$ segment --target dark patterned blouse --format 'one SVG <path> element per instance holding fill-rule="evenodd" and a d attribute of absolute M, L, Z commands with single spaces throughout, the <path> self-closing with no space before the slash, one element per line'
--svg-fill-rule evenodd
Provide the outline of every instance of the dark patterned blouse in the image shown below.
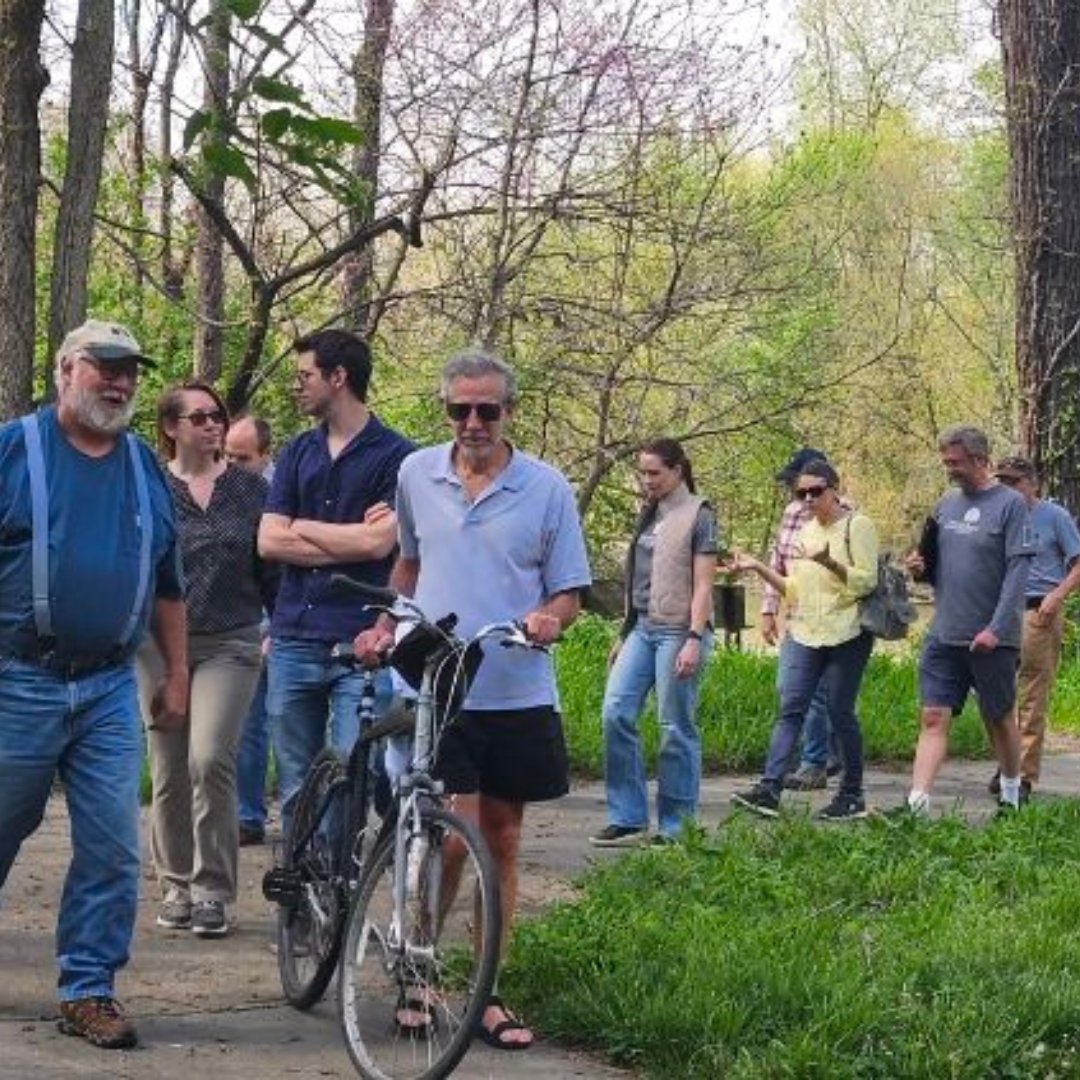
<path fill-rule="evenodd" d="M 187 483 L 166 471 L 174 502 L 185 577 L 187 583 L 188 627 L 190 633 L 217 633 L 260 624 L 264 607 L 271 610 L 280 573 L 274 565 L 263 562 L 257 555 L 257 531 L 268 487 L 262 477 L 231 465 L 216 480 L 209 505 L 204 511 L 192 498 Z"/>

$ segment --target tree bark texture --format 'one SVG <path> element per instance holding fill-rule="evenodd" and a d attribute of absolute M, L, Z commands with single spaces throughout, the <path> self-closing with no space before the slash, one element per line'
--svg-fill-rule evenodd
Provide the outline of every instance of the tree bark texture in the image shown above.
<path fill-rule="evenodd" d="M 71 94 L 69 99 L 66 166 L 56 224 L 49 311 L 48 352 L 53 355 L 67 332 L 84 321 L 87 314 L 88 280 L 95 211 L 101 179 L 114 56 L 114 0 L 80 0 L 71 66 Z"/>
<path fill-rule="evenodd" d="M 39 50 L 44 9 L 43 0 L 0 0 L 0 358 L 0 419 L 8 419 L 28 410 L 32 400 L 35 311 L 35 227 L 41 160 L 38 102 L 47 82 L 47 74 L 41 63 Z"/>
<path fill-rule="evenodd" d="M 363 41 L 353 63 L 355 94 L 354 116 L 361 138 L 353 164 L 356 176 L 365 188 L 366 196 L 362 205 L 353 209 L 350 214 L 351 233 L 358 233 L 374 222 L 380 164 L 383 75 L 394 15 L 394 0 L 369 0 L 365 17 Z M 374 245 L 367 245 L 348 258 L 343 268 L 342 283 L 344 322 L 352 329 L 366 335 L 370 330 L 370 306 L 374 291 Z"/>
<path fill-rule="evenodd" d="M 215 222 L 201 209 L 197 217 L 196 262 L 199 319 L 195 335 L 194 375 L 198 378 L 213 383 L 221 375 L 223 356 L 223 328 L 225 309 L 224 240 Z M 213 0 L 205 42 L 205 83 L 204 106 L 218 118 L 204 136 L 208 140 L 224 140 L 227 127 L 225 113 L 229 106 L 229 75 L 230 13 L 224 0 Z M 215 204 L 223 205 L 225 193 L 225 177 L 216 173 L 206 180 L 206 194 Z"/>
<path fill-rule="evenodd" d="M 1016 260 L 1016 357 L 1024 449 L 1034 458 L 1048 492 L 1061 500 L 1075 515 L 1080 508 L 1080 0 L 1000 0 L 998 13 L 1004 53 Z"/>

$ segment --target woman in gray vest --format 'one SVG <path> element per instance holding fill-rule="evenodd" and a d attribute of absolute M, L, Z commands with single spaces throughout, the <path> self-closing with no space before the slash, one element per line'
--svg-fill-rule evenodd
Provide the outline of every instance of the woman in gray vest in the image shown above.
<path fill-rule="evenodd" d="M 699 681 L 711 648 L 712 589 L 717 560 L 717 522 L 711 506 L 695 492 L 691 464 L 679 442 L 663 438 L 646 443 L 640 450 L 637 469 L 646 500 L 629 548 L 625 578 L 626 618 L 609 657 L 609 674 L 603 706 L 608 825 L 589 839 L 596 846 L 628 846 L 640 843 L 648 837 L 649 821 L 645 772 L 638 727 L 648 693 L 654 688 L 661 734 L 657 773 L 658 844 L 672 841 L 684 819 L 693 820 L 697 812 L 701 765 L 700 738 L 696 720 Z"/>

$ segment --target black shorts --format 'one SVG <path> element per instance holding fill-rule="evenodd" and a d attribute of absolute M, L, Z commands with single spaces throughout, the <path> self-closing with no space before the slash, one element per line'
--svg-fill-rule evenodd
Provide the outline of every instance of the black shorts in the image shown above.
<path fill-rule="evenodd" d="M 1019 662 L 1019 649 L 1001 645 L 988 652 L 972 652 L 969 647 L 944 644 L 931 636 L 926 636 L 919 664 L 920 703 L 925 707 L 949 708 L 955 716 L 962 710 L 969 691 L 974 690 L 982 719 L 988 723 L 998 723 L 1010 716 L 1016 699 L 1016 678 Z"/>
<path fill-rule="evenodd" d="M 507 711 L 464 710 L 447 726 L 441 737 L 434 775 L 444 782 L 447 794 L 481 794 L 515 803 L 538 802 L 557 798 L 568 793 L 568 761 L 560 714 L 551 705 Z"/>

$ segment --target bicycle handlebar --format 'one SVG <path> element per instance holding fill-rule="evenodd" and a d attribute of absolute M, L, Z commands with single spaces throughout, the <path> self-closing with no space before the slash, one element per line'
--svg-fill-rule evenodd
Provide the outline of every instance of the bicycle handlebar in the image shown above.
<path fill-rule="evenodd" d="M 330 576 L 330 585 L 334 587 L 345 588 L 387 607 L 393 607 L 399 599 L 399 595 L 391 589 L 377 586 L 364 582 L 359 581 L 345 574 L 335 573 Z"/>

